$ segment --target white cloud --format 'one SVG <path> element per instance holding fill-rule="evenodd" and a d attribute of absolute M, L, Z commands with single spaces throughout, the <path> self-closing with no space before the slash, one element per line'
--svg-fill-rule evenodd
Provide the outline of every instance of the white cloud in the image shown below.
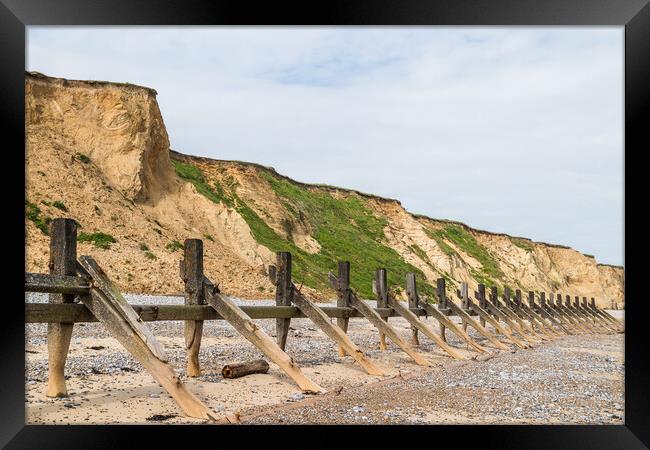
<path fill-rule="evenodd" d="M 247 160 L 273 166 L 282 173 L 302 181 L 334 184 L 399 199 L 410 211 L 464 221 L 472 226 L 568 245 L 610 263 L 622 263 L 623 139 L 623 35 L 622 28 L 364 28 L 194 27 L 114 28 L 80 27 L 28 27 L 28 69 L 66 78 L 124 81 L 155 87 L 174 150 L 223 159 Z"/>

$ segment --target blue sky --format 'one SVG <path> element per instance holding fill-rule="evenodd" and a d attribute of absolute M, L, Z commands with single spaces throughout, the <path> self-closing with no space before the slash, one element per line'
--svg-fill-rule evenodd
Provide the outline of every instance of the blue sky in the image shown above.
<path fill-rule="evenodd" d="M 325 27 L 27 27 L 27 69 L 58 77 L 129 82 L 155 88 L 173 149 L 195 155 L 261 163 L 297 180 L 342 186 L 397 199 L 411 212 L 461 221 L 473 227 L 571 246 L 609 264 L 623 264 L 623 28 L 618 28 Z"/>

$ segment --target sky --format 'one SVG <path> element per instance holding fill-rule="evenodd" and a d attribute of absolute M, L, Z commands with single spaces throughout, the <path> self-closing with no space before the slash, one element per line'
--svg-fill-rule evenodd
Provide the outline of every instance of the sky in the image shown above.
<path fill-rule="evenodd" d="M 335 185 L 396 199 L 410 212 L 460 221 L 476 228 L 570 246 L 608 264 L 623 265 L 623 27 L 500 27 L 46 27 L 29 26 L 27 30 L 26 69 L 57 77 L 127 82 L 155 88 L 172 149 L 192 155 L 254 162 L 275 168 L 280 173 L 303 182 Z"/>

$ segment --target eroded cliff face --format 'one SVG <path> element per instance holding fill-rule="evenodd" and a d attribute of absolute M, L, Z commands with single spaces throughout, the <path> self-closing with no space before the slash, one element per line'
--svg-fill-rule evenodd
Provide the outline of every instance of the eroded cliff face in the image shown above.
<path fill-rule="evenodd" d="M 365 296 L 372 296 L 371 284 L 375 267 L 387 267 L 394 295 L 404 298 L 404 275 L 412 270 L 418 274 L 421 295 L 432 297 L 436 279 L 444 276 L 451 292 L 464 280 L 473 292 L 479 282 L 499 287 L 595 297 L 600 306 L 623 305 L 624 275 L 623 268 L 603 265 L 573 249 L 472 229 L 462 224 L 412 215 L 399 202 L 339 188 L 301 184 L 257 164 L 199 158 L 170 151 L 167 133 L 152 89 L 125 84 L 61 80 L 34 74 L 26 74 L 27 264 L 26 271 L 47 271 L 48 246 L 47 221 L 55 217 L 73 217 L 81 224 L 79 254 L 92 254 L 126 292 L 171 293 L 183 291 L 177 267 L 183 251 L 179 246 L 187 237 L 204 240 L 206 274 L 228 294 L 249 298 L 271 298 L 275 290 L 265 274 L 277 251 L 291 251 L 294 257 L 294 279 L 304 284 L 303 291 L 321 300 L 335 296 L 327 282 L 327 271 L 336 272 L 336 260 L 350 260 L 352 265 L 352 286 Z M 96 232 L 112 237 L 115 242 L 99 243 Z"/>

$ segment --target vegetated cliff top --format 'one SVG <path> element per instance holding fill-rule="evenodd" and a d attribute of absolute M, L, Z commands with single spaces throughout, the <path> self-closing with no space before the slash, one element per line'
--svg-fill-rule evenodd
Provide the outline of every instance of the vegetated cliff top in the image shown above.
<path fill-rule="evenodd" d="M 119 82 L 96 80 L 79 80 L 54 77 L 49 76 L 36 71 L 26 71 L 25 73 L 26 77 L 43 81 L 60 84 L 64 86 L 76 86 L 74 85 L 82 86 L 97 87 L 99 88 L 107 86 L 112 86 L 124 89 L 133 89 L 149 91 L 153 96 L 157 96 L 157 92 L 155 89 L 148 87 L 125 82 Z"/>
<path fill-rule="evenodd" d="M 243 167 L 251 167 L 268 173 L 278 178 L 283 179 L 295 185 L 308 189 L 319 189 L 334 192 L 353 193 L 362 197 L 375 200 L 380 202 L 393 203 L 403 206 L 399 200 L 380 196 L 364 192 L 354 189 L 318 183 L 307 183 L 295 180 L 285 175 L 279 173 L 272 167 L 256 163 L 236 160 L 225 160 L 188 154 L 170 149 L 170 157 L 182 157 L 207 163 L 211 163 L 230 164 Z M 586 254 L 565 245 L 549 243 L 542 241 L 535 241 L 526 237 L 516 236 L 501 232 L 495 232 L 472 227 L 462 222 L 449 219 L 433 218 L 426 215 L 415 213 L 408 211 L 413 217 L 449 224 L 457 225 L 471 232 L 479 233 L 527 241 L 533 244 L 543 245 L 549 247 L 573 250 L 578 252 L 587 257 L 595 259 L 593 255 Z M 623 266 L 599 263 L 599 265 L 623 268 Z"/>

